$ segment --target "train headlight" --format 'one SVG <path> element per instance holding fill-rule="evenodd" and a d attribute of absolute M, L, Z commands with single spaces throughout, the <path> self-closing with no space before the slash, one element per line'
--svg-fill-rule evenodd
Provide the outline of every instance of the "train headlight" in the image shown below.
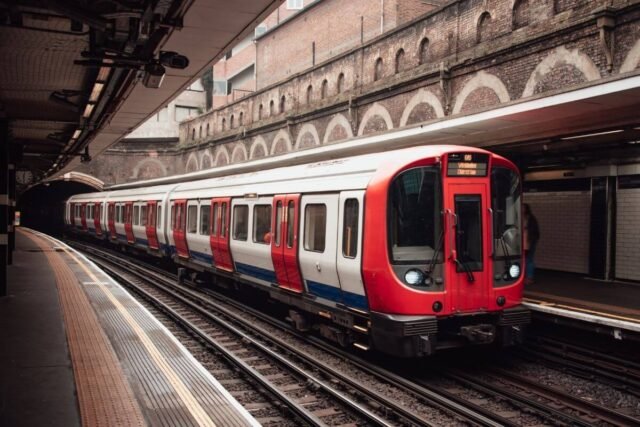
<path fill-rule="evenodd" d="M 512 279 L 514 279 L 520 276 L 520 274 L 521 270 L 519 265 L 514 263 L 514 264 L 511 265 L 509 269 L 509 274 Z"/>
<path fill-rule="evenodd" d="M 423 284 L 424 278 L 424 274 L 419 270 L 415 269 L 411 269 L 406 272 L 404 278 L 405 282 L 410 285 L 414 286 L 418 286 Z"/>

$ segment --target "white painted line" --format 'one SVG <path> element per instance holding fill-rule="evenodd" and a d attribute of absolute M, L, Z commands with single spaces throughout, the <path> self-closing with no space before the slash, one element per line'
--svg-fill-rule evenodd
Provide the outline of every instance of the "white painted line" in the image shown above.
<path fill-rule="evenodd" d="M 583 321 L 608 326 L 614 328 L 624 329 L 636 332 L 640 332 L 640 323 L 635 323 L 627 321 L 603 317 L 560 308 L 547 305 L 543 305 L 534 303 L 523 302 L 523 305 L 532 310 Z"/>

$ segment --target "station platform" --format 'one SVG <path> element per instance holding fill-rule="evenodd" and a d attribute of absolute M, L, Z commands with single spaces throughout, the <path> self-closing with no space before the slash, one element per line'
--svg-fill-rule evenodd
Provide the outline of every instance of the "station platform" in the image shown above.
<path fill-rule="evenodd" d="M 167 329 L 121 287 L 90 261 L 64 244 L 35 231 L 20 228 L 16 234 L 16 248 L 13 265 L 9 267 L 9 296 L 0 300 L 0 426 L 212 426 L 251 426 L 259 424 L 177 340 Z"/>
<path fill-rule="evenodd" d="M 542 270 L 537 270 L 535 283 L 526 286 L 524 291 L 525 303 L 540 318 L 555 317 L 555 323 L 573 324 L 576 326 L 582 323 L 587 327 L 603 333 L 610 334 L 619 339 L 632 337 L 636 340 L 640 340 L 640 284 L 605 281 L 588 278 L 572 273 Z"/>

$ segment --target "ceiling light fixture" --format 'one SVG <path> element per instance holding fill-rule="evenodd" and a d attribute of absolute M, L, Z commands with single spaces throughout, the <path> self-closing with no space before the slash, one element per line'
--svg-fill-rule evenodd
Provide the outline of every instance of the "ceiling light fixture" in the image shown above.
<path fill-rule="evenodd" d="M 606 131 L 600 132 L 587 134 L 571 136 L 567 137 L 562 137 L 561 140 L 569 140 L 585 138 L 604 135 L 613 134 L 624 132 L 623 128 L 617 130 Z"/>

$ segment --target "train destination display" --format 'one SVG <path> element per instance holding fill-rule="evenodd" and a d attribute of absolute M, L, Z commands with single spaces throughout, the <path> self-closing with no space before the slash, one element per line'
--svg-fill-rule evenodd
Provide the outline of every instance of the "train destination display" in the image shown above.
<path fill-rule="evenodd" d="M 448 156 L 447 176 L 451 177 L 460 176 L 470 177 L 475 176 L 482 177 L 487 176 L 488 164 L 488 156 L 480 153 L 450 153 Z"/>

